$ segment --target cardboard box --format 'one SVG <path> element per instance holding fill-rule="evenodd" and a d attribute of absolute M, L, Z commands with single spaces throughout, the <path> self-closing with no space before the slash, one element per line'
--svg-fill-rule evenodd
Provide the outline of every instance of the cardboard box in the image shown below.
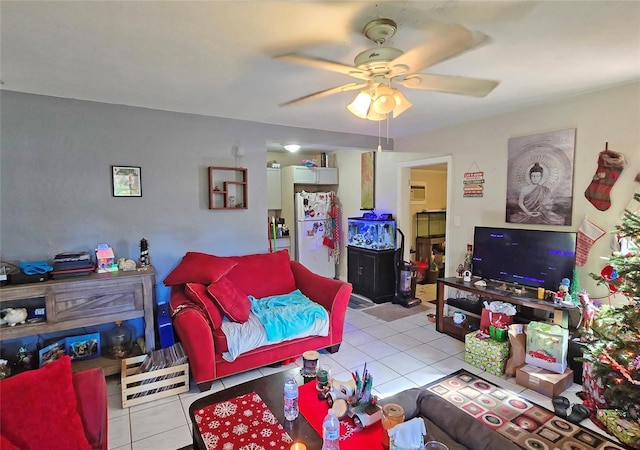
<path fill-rule="evenodd" d="M 567 368 L 564 373 L 560 374 L 528 364 L 516 370 L 516 382 L 517 384 L 528 388 L 551 398 L 559 395 L 573 384 L 573 370 Z"/>
<path fill-rule="evenodd" d="M 508 358 L 510 345 L 509 342 L 500 342 L 489 339 L 489 336 L 479 332 L 473 332 L 465 335 L 465 362 L 497 376 L 502 376 L 504 373 L 506 362 Z"/>

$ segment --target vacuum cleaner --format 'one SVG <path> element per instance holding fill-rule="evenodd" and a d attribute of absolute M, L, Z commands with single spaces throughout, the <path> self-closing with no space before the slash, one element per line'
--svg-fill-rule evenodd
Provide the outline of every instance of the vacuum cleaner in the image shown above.
<path fill-rule="evenodd" d="M 407 308 L 409 308 L 420 305 L 422 303 L 421 299 L 417 298 L 412 295 L 414 293 L 416 266 L 409 261 L 404 261 L 404 233 L 397 227 L 397 231 L 401 236 L 400 245 L 395 254 L 396 280 L 396 294 L 392 302 L 394 304 L 399 304 Z"/>

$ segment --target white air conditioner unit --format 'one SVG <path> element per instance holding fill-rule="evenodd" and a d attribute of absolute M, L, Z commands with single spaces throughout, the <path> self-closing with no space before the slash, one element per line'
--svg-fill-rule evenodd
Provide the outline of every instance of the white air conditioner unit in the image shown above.
<path fill-rule="evenodd" d="M 412 204 L 419 204 L 423 205 L 426 204 L 426 182 L 417 182 L 412 181 L 410 187 L 410 199 Z"/>

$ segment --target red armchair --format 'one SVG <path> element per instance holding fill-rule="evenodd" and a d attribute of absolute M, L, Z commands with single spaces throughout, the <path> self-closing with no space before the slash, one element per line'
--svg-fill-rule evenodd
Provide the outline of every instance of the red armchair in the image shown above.
<path fill-rule="evenodd" d="M 325 348 L 331 352 L 337 351 L 342 341 L 345 314 L 352 289 L 351 284 L 314 274 L 300 263 L 290 260 L 287 250 L 278 252 L 231 257 L 220 257 L 190 252 L 165 280 L 165 284 L 172 284 L 170 303 L 173 326 L 188 356 L 191 375 L 202 391 L 208 390 L 215 379 L 297 357 L 307 350 L 317 350 Z M 225 278 L 240 290 L 246 301 L 246 295 L 252 295 L 258 298 L 273 295 L 282 295 L 298 289 L 312 301 L 324 307 L 329 315 L 329 334 L 325 336 L 311 336 L 264 346 L 240 355 L 232 363 L 223 359 L 222 352 L 226 350 L 226 338 L 220 329 L 220 313 L 210 298 L 200 299 L 187 295 L 184 284 L 195 282 L 200 284 L 219 283 Z"/>

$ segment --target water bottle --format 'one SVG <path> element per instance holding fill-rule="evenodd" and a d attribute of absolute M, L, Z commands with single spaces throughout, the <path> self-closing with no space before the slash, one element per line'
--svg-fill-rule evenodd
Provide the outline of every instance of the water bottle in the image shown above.
<path fill-rule="evenodd" d="M 299 413 L 298 400 L 298 385 L 296 381 L 293 377 L 289 377 L 284 384 L 284 413 L 285 419 L 290 421 L 294 420 L 298 417 Z"/>
<path fill-rule="evenodd" d="M 329 409 L 328 413 L 324 418 L 322 427 L 323 441 L 322 450 L 339 450 L 340 424 L 338 418 L 337 418 L 333 409 Z"/>

